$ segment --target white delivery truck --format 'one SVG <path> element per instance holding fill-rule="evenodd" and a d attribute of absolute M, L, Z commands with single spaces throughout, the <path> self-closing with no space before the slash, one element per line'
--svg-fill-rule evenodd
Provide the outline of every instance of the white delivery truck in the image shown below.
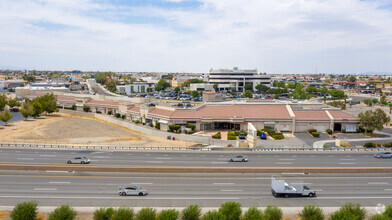
<path fill-rule="evenodd" d="M 292 196 L 306 196 L 311 197 L 316 196 L 316 194 L 315 190 L 310 189 L 306 186 L 302 185 L 297 189 L 287 183 L 283 180 L 276 179 L 272 176 L 271 185 L 272 191 L 272 195 L 276 197 L 281 196 L 287 197 Z"/>

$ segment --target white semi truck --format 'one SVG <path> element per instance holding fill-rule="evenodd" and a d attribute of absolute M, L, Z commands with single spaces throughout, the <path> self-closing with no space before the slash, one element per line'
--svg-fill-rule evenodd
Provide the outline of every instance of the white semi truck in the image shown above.
<path fill-rule="evenodd" d="M 297 189 L 287 183 L 283 180 L 276 179 L 272 176 L 271 185 L 272 191 L 272 195 L 276 197 L 281 196 L 287 197 L 292 196 L 305 196 L 312 197 L 316 196 L 316 194 L 315 190 L 312 190 L 307 187 L 302 185 Z"/>

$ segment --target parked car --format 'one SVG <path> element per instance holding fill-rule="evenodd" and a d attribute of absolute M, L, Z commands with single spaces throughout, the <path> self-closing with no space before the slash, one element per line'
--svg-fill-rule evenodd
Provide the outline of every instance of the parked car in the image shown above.
<path fill-rule="evenodd" d="M 382 158 L 380 159 L 385 158 L 392 158 L 392 152 L 380 152 L 374 155 L 375 158 L 380 158 L 378 159 Z"/>
<path fill-rule="evenodd" d="M 267 137 L 265 133 L 261 133 L 260 135 L 260 139 L 266 140 L 267 138 Z"/>
<path fill-rule="evenodd" d="M 76 157 L 67 161 L 67 164 L 74 164 L 72 163 L 79 164 L 86 164 L 90 163 L 89 159 L 87 157 L 83 156 L 84 157 Z"/>
<path fill-rule="evenodd" d="M 120 196 L 134 195 L 143 196 L 147 195 L 149 193 L 146 190 L 137 185 L 132 185 L 128 186 L 119 186 L 118 192 Z"/>
<path fill-rule="evenodd" d="M 238 135 L 239 139 L 246 139 L 246 134 L 245 133 L 241 133 Z"/>
<path fill-rule="evenodd" d="M 233 157 L 229 159 L 229 162 L 248 162 L 248 158 L 247 156 L 237 155 L 233 155 Z"/>

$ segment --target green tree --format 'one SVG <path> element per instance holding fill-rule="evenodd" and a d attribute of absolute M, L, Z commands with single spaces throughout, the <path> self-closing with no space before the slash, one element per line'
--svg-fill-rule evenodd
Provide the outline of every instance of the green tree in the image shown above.
<path fill-rule="evenodd" d="M 34 116 L 32 117 L 36 118 L 43 112 L 42 107 L 42 106 L 37 100 L 33 100 L 32 103 L 33 110 L 33 114 L 30 116 Z"/>
<path fill-rule="evenodd" d="M 13 209 L 10 215 L 11 219 L 14 220 L 34 220 L 38 213 L 37 214 L 38 207 L 38 203 L 34 201 L 29 201 L 27 202 L 22 202 L 17 204 Z"/>
<path fill-rule="evenodd" d="M 247 90 L 253 91 L 253 87 L 252 83 L 246 83 L 244 89 Z"/>
<path fill-rule="evenodd" d="M 8 100 L 6 95 L 5 94 L 1 94 L 0 97 L 0 111 L 3 111 L 5 107 L 7 104 Z"/>
<path fill-rule="evenodd" d="M 181 211 L 181 214 L 180 219 L 183 220 L 200 220 L 201 218 L 201 208 L 197 205 L 191 205 Z"/>
<path fill-rule="evenodd" d="M 50 114 L 56 111 L 57 109 L 57 101 L 53 94 L 45 94 L 45 95 L 38 97 L 35 99 L 34 100 L 40 103 L 41 107 L 41 113 L 44 112 L 45 112 L 48 114 Z"/>
<path fill-rule="evenodd" d="M 334 100 L 335 99 L 343 99 L 345 94 L 343 90 L 334 89 L 330 91 L 330 93 Z"/>
<path fill-rule="evenodd" d="M 63 205 L 59 207 L 58 207 L 53 211 L 49 214 L 49 216 L 48 220 L 73 220 L 77 214 L 77 213 L 73 208 L 68 205 Z"/>
<path fill-rule="evenodd" d="M 263 84 L 257 84 L 255 87 L 258 91 L 262 93 L 266 93 L 269 89 L 269 87 Z"/>
<path fill-rule="evenodd" d="M 13 116 L 10 112 L 6 110 L 7 111 L 0 112 L 0 120 L 4 122 L 6 126 L 7 124 L 7 123 Z"/>
<path fill-rule="evenodd" d="M 104 83 L 106 84 L 104 84 L 108 90 L 114 93 L 115 91 L 116 93 L 116 82 L 112 81 L 109 82 L 108 80 L 107 82 Z"/>
<path fill-rule="evenodd" d="M 330 219 L 331 220 L 361 220 L 365 219 L 366 211 L 364 208 L 361 208 L 360 204 L 356 204 L 348 203 L 346 204 L 345 204 L 337 211 L 331 214 Z"/>
<path fill-rule="evenodd" d="M 8 101 L 8 105 L 10 108 L 14 108 L 16 105 L 17 107 L 21 106 L 21 103 L 15 99 L 9 99 Z"/>
<path fill-rule="evenodd" d="M 28 74 L 24 74 L 22 78 L 24 80 L 28 82 L 29 83 L 35 82 L 36 81 L 36 77 L 33 75 Z"/>
<path fill-rule="evenodd" d="M 307 89 L 306 87 L 306 92 L 309 93 L 316 94 L 319 90 L 315 87 L 308 87 Z"/>
<path fill-rule="evenodd" d="M 283 81 L 274 81 L 273 83 L 273 87 L 285 88 L 285 82 Z"/>
<path fill-rule="evenodd" d="M 218 89 L 218 85 L 219 84 L 215 83 L 213 85 L 214 90 L 216 91 Z"/>
<path fill-rule="evenodd" d="M 170 87 L 170 84 L 164 79 L 160 79 L 158 82 L 156 87 L 155 90 L 160 91 L 160 90 L 164 90 L 169 87 Z"/>
<path fill-rule="evenodd" d="M 358 116 L 360 120 L 360 126 L 365 129 L 365 131 L 372 133 L 376 129 L 380 131 L 383 129 L 384 124 L 388 123 L 390 122 L 390 118 L 383 110 L 378 108 L 375 111 L 371 110 L 359 113 Z"/>
<path fill-rule="evenodd" d="M 246 90 L 244 93 L 244 96 L 247 98 L 253 98 L 253 95 L 251 91 L 250 90 Z"/>
<path fill-rule="evenodd" d="M 101 73 L 96 73 L 95 72 L 94 77 L 97 83 L 101 83 L 99 84 L 103 85 L 107 82 L 107 78 L 110 78 L 112 74 L 111 72 L 103 72 Z"/>
<path fill-rule="evenodd" d="M 220 212 L 226 216 L 226 220 L 239 220 L 241 216 L 242 211 L 241 206 L 241 204 L 233 201 L 229 201 L 227 202 L 222 204 L 220 208 L 219 207 L 219 212 Z"/>
<path fill-rule="evenodd" d="M 215 210 L 211 210 L 209 211 L 203 215 L 202 220 L 227 220 L 226 216 L 222 213 L 219 211 Z"/>
<path fill-rule="evenodd" d="M 200 95 L 198 91 L 194 90 L 196 91 L 192 91 L 192 96 L 195 98 L 199 96 Z"/>
<path fill-rule="evenodd" d="M 33 115 L 34 113 L 34 109 L 31 103 L 29 102 L 25 102 L 20 110 L 20 114 L 21 113 L 24 118 L 25 116 L 25 119 L 26 121 L 28 117 Z"/>
<path fill-rule="evenodd" d="M 356 82 L 357 79 L 356 76 L 351 75 L 351 77 L 350 75 L 347 79 L 348 82 Z"/>
<path fill-rule="evenodd" d="M 178 93 L 181 89 L 180 87 L 177 87 L 173 90 Z"/>
<path fill-rule="evenodd" d="M 172 74 L 168 74 L 167 77 L 168 75 L 168 79 L 172 80 L 174 77 L 174 75 Z"/>
<path fill-rule="evenodd" d="M 290 89 L 295 89 L 296 88 L 296 84 L 298 83 L 288 83 L 288 86 L 286 86 Z"/>
<path fill-rule="evenodd" d="M 243 218 L 241 219 L 244 220 L 263 220 L 263 214 L 262 210 L 261 210 L 256 207 L 250 207 L 244 214 Z"/>

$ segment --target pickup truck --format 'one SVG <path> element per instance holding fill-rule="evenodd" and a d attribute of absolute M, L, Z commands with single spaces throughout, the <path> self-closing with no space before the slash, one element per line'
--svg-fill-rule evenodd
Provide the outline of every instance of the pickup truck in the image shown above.
<path fill-rule="evenodd" d="M 311 190 L 309 187 L 305 186 L 303 186 L 298 189 L 295 188 L 287 183 L 283 180 L 278 180 L 272 177 L 271 184 L 272 191 L 272 195 L 276 197 L 281 196 L 287 197 L 292 196 L 305 196 L 312 197 L 316 196 L 316 194 L 315 190 Z"/>

